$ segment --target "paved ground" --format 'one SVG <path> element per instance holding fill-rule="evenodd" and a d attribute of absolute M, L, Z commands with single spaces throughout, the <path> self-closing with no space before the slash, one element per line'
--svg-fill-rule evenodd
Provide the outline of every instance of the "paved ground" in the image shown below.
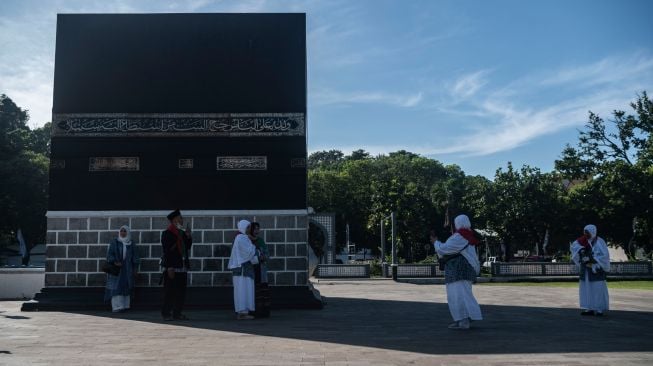
<path fill-rule="evenodd" d="M 19 312 L 20 302 L 0 302 L 0 365 L 210 365 L 513 365 L 653 365 L 653 291 L 611 290 L 611 312 L 605 318 L 581 317 L 576 307 L 578 290 L 566 288 L 499 286 L 474 286 L 486 320 L 473 323 L 474 329 L 465 332 L 445 329 L 450 320 L 445 300 L 444 287 L 440 285 L 419 285 L 386 281 L 321 282 L 317 286 L 327 300 L 324 310 L 277 310 L 270 319 L 237 322 L 228 310 L 187 312 L 192 321 L 163 324 L 155 312 L 136 312 L 113 316 L 107 313 Z"/>

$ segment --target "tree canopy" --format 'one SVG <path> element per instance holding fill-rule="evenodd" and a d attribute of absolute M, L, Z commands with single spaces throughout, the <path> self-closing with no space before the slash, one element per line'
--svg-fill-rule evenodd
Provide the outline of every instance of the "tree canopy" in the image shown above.
<path fill-rule="evenodd" d="M 44 242 L 47 204 L 49 153 L 49 138 L 50 128 L 49 124 L 37 129 L 30 129 L 27 124 L 29 117 L 28 111 L 21 109 L 7 96 L 3 94 L 0 97 L 0 218 L 0 248 L 16 242 L 16 233 L 18 229 L 22 229 L 23 234 L 29 246 Z"/>

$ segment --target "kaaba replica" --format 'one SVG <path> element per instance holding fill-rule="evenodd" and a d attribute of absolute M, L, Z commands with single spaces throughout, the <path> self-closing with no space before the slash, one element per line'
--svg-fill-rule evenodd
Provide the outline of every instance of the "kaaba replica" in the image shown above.
<path fill-rule="evenodd" d="M 45 286 L 34 302 L 23 305 L 24 310 L 100 308 L 106 275 L 101 272 L 109 241 L 116 237 L 120 226 L 128 224 L 142 257 L 134 307 L 159 307 L 161 300 L 159 261 L 161 253 L 160 235 L 167 225 L 166 214 L 178 207 L 194 231 L 187 305 L 228 308 L 232 303 L 231 272 L 226 268 L 238 219 L 258 220 L 270 249 L 269 276 L 274 307 L 321 307 L 319 296 L 315 296 L 308 281 L 307 239 L 306 102 L 306 53 L 305 14 L 66 14 L 58 16 L 56 45 L 50 179 Z"/>

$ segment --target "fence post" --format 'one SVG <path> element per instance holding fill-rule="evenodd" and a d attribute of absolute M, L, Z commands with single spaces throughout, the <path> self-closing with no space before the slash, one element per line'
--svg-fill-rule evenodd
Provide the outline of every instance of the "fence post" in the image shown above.
<path fill-rule="evenodd" d="M 381 235 L 381 262 L 384 266 L 386 262 L 385 255 L 386 257 L 385 238 L 385 232 L 384 223 L 385 219 L 386 218 L 382 219 L 380 224 L 381 228 L 380 227 Z"/>
<path fill-rule="evenodd" d="M 397 267 L 398 263 L 397 258 L 396 232 L 396 216 L 394 210 L 392 213 L 391 211 L 392 233 L 392 277 L 394 281 L 397 281 Z"/>

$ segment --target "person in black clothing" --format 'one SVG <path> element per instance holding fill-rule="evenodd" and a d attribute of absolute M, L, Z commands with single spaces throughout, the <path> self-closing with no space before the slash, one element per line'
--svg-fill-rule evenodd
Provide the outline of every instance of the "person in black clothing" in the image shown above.
<path fill-rule="evenodd" d="M 268 271 L 267 264 L 269 257 L 269 253 L 267 245 L 264 240 L 260 235 L 260 224 L 257 222 L 252 222 L 248 234 L 251 241 L 257 248 L 259 263 L 254 265 L 255 281 L 255 309 L 254 316 L 258 318 L 270 316 L 270 308 L 271 304 L 270 297 L 270 290 L 268 286 Z"/>
<path fill-rule="evenodd" d="M 183 217 L 178 209 L 166 216 L 171 223 L 168 227 L 162 234 L 161 238 L 163 263 L 164 271 L 162 275 L 164 280 L 164 298 L 162 310 L 162 315 L 165 321 L 178 320 L 189 320 L 186 316 L 182 314 L 186 291 L 187 281 L 187 275 L 190 265 L 189 257 L 192 244 L 192 237 L 190 227 L 183 228 Z"/>

